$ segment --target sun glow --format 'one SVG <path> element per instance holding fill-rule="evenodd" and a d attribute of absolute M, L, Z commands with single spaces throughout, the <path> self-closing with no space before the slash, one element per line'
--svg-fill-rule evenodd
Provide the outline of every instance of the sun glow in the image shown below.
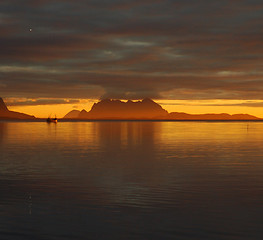
<path fill-rule="evenodd" d="M 46 118 L 49 116 L 55 116 L 55 115 L 59 118 L 63 118 L 67 113 L 73 110 L 78 110 L 80 111 L 84 109 L 86 110 L 90 110 L 94 102 L 94 100 L 84 100 L 80 99 L 79 103 L 59 104 L 36 105 L 32 106 L 33 105 L 25 106 L 8 106 L 8 110 L 15 111 L 25 113 L 31 115 L 33 115 L 38 118 Z"/>
<path fill-rule="evenodd" d="M 219 113 L 240 114 L 238 113 L 250 114 L 259 117 L 263 117 L 263 102 L 258 100 L 249 101 L 247 100 L 154 100 L 159 104 L 165 109 L 169 112 L 183 112 L 191 114 Z M 9 110 L 14 111 L 21 112 L 41 118 L 45 118 L 51 115 L 55 115 L 59 118 L 63 117 L 72 110 L 77 110 L 81 111 L 83 109 L 89 111 L 94 103 L 100 100 L 88 99 L 80 99 L 78 103 L 56 104 L 19 106 L 8 106 Z"/>
<path fill-rule="evenodd" d="M 183 112 L 191 114 L 219 113 L 238 114 L 242 113 L 245 114 L 250 114 L 259 117 L 263 118 L 263 101 L 257 100 L 158 100 L 156 102 L 169 112 Z"/>

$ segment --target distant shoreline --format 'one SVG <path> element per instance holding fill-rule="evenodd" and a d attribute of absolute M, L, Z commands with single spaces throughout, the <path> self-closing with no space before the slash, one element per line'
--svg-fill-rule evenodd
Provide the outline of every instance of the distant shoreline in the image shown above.
<path fill-rule="evenodd" d="M 61 122 L 263 122 L 263 119 L 249 119 L 231 120 L 226 119 L 222 120 L 222 119 L 217 120 L 203 119 L 196 119 L 198 120 L 190 119 L 183 120 L 179 119 L 58 119 L 58 124 Z M 0 122 L 46 122 L 46 119 L 41 118 L 38 118 L 34 119 L 0 119 Z M 46 123 L 49 124 L 53 124 L 51 123 Z"/>
<path fill-rule="evenodd" d="M 73 110 L 68 113 L 62 118 L 59 119 L 60 122 L 67 122 L 69 121 L 74 122 L 78 121 L 81 122 L 86 121 L 90 122 L 95 121 L 150 121 L 161 122 L 159 121 L 168 122 L 166 121 L 173 122 L 197 122 L 222 122 L 259 121 L 263 121 L 263 118 L 259 118 L 249 114 L 234 114 L 222 113 L 190 114 L 182 112 L 172 112 L 168 113 L 168 111 L 162 108 L 162 106 L 158 104 L 151 99 L 147 98 L 134 102 L 130 100 L 126 102 L 119 100 L 109 99 L 105 99 L 93 104 L 92 109 L 88 112 L 84 109 L 81 111 L 77 110 Z M 48 118 L 37 118 L 34 116 L 22 113 L 10 111 L 8 109 L 2 98 L 0 98 L 0 120 L 5 121 L 24 121 L 37 122 L 46 121 Z"/>

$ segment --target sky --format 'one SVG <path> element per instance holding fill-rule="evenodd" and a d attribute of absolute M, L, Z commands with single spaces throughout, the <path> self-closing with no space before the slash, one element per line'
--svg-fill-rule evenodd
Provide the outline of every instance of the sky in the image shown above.
<path fill-rule="evenodd" d="M 263 2 L 259 0 L 223 0 L 219 1 L 203 0 L 66 0 L 5 0 L 0 2 L 0 97 L 3 97 L 9 108 L 42 117 L 56 112 L 61 117 L 70 110 L 84 108 L 88 111 L 94 102 L 104 98 L 123 99 L 142 99 L 149 96 L 169 111 L 181 111 L 191 113 L 219 112 L 236 113 L 248 113 L 263 117 Z"/>

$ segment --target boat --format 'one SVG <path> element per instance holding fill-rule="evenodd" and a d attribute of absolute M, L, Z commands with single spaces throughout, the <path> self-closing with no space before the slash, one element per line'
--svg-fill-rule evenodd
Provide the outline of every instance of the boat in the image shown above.
<path fill-rule="evenodd" d="M 51 122 L 56 123 L 58 122 L 58 120 L 56 116 L 54 117 L 56 118 L 51 118 L 50 116 L 46 119 L 47 123 L 53 123 Z"/>

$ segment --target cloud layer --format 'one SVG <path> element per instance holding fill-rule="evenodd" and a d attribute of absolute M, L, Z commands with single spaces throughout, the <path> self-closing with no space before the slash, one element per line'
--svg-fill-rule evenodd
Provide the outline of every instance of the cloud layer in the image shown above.
<path fill-rule="evenodd" d="M 16 99 L 9 99 L 9 100 L 5 102 L 8 106 L 31 106 L 48 105 L 66 104 L 76 104 L 80 103 L 80 101 L 76 99 L 72 99 L 68 100 L 64 99 L 40 99 L 42 98 L 36 99 L 19 99 L 19 100 L 15 98 Z"/>
<path fill-rule="evenodd" d="M 136 99 L 147 97 L 162 99 L 263 99 L 263 67 L 262 63 L 263 51 L 263 2 L 258 0 L 229 0 L 215 1 L 203 0 L 197 1 L 161 0 L 80 0 L 76 1 L 68 0 L 11 0 L 0 2 L 0 96 L 8 98 L 14 97 L 33 98 L 108 98 Z"/>

